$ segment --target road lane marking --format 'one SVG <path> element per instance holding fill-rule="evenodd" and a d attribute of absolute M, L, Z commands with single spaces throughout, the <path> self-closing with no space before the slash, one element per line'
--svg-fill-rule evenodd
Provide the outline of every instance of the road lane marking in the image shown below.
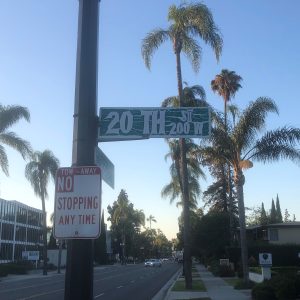
<path fill-rule="evenodd" d="M 123 288 L 122 284 L 121 286 L 117 287 L 117 289 Z"/>
<path fill-rule="evenodd" d="M 4 289 L 0 290 L 0 293 L 5 293 L 18 290 L 26 289 L 31 288 L 35 288 L 44 286 L 51 285 L 63 282 L 60 280 L 61 281 L 56 281 L 44 283 L 31 285 L 21 287 L 13 288 Z M 9 282 L 8 280 L 7 282 Z"/>
<path fill-rule="evenodd" d="M 95 296 L 94 299 L 98 298 L 104 295 L 104 293 L 102 293 L 100 294 Z"/>
<path fill-rule="evenodd" d="M 131 283 L 135 283 L 135 280 L 132 280 Z"/>
<path fill-rule="evenodd" d="M 55 293 L 62 291 L 64 291 L 64 289 L 56 289 L 58 290 L 54 290 L 50 292 L 47 292 L 33 295 L 28 297 L 16 299 L 19 300 L 27 300 L 42 296 L 43 296 Z"/>

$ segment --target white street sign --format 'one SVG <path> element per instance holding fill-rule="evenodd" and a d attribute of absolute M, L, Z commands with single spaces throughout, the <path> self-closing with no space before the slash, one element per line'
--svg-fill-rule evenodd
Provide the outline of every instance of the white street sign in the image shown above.
<path fill-rule="evenodd" d="M 259 264 L 262 266 L 272 266 L 272 254 L 270 253 L 259 253 Z"/>
<path fill-rule="evenodd" d="M 54 236 L 58 239 L 96 239 L 100 234 L 101 196 L 101 172 L 99 167 L 95 166 L 79 166 L 81 167 L 63 168 L 59 168 L 56 174 L 55 189 L 54 227 Z"/>

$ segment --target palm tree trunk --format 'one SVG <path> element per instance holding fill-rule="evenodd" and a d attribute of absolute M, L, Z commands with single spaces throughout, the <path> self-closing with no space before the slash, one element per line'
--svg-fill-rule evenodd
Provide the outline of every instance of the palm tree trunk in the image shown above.
<path fill-rule="evenodd" d="M 234 227 L 233 209 L 233 204 L 232 181 L 231 168 L 229 163 L 228 166 L 228 183 L 229 199 L 229 203 L 228 208 L 229 214 L 230 232 L 230 245 L 233 245 Z"/>
<path fill-rule="evenodd" d="M 242 261 L 243 277 L 244 282 L 247 284 L 249 280 L 248 258 L 248 252 L 246 236 L 245 214 L 244 199 L 243 190 L 243 186 L 245 182 L 245 179 L 242 171 L 240 170 L 235 174 L 235 178 L 234 178 L 237 191 L 238 206 L 239 216 L 240 236 L 241 254 Z"/>
<path fill-rule="evenodd" d="M 43 219 L 43 275 L 47 275 L 47 229 L 46 218 L 45 201 L 44 193 L 42 190 L 42 195 L 41 199 L 42 203 Z"/>
<path fill-rule="evenodd" d="M 190 229 L 190 223 L 189 216 L 190 218 L 189 205 L 189 200 L 188 177 L 186 155 L 186 146 L 184 137 L 179 139 L 181 161 L 180 162 L 181 178 L 179 178 L 182 182 L 183 207 L 184 211 L 183 210 L 184 226 L 184 264 L 183 264 L 185 280 L 185 285 L 186 289 L 192 289 L 192 273 L 191 271 L 192 267 L 191 256 L 190 235 L 189 237 Z M 184 103 L 183 94 L 182 82 L 181 69 L 180 52 L 179 50 L 175 52 L 176 56 L 177 81 L 178 85 L 178 91 L 180 103 L 180 107 L 182 107 Z"/>
<path fill-rule="evenodd" d="M 226 180 L 226 165 L 224 164 L 223 163 L 221 168 L 222 176 L 222 194 L 223 206 L 224 212 L 227 212 L 227 195 L 226 191 L 227 189 L 226 185 L 227 181 Z"/>
<path fill-rule="evenodd" d="M 224 120 L 225 132 L 227 132 L 227 101 L 228 100 L 224 99 Z"/>

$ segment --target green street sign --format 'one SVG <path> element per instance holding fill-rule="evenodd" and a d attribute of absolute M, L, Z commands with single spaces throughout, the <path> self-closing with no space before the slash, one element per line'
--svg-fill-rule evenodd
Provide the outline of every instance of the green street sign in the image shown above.
<path fill-rule="evenodd" d="M 114 174 L 115 174 L 114 170 L 114 166 L 113 164 L 99 147 L 96 147 L 95 156 L 95 161 L 97 165 L 98 166 L 99 166 L 101 170 L 102 178 L 113 190 L 114 188 Z"/>
<path fill-rule="evenodd" d="M 211 127 L 211 122 L 210 109 L 207 107 L 200 108 L 186 107 L 182 108 L 100 108 L 99 118 L 100 120 L 98 140 L 99 142 L 143 139 L 154 138 L 176 138 L 180 137 L 187 138 L 196 138 L 207 137 L 210 135 Z"/>

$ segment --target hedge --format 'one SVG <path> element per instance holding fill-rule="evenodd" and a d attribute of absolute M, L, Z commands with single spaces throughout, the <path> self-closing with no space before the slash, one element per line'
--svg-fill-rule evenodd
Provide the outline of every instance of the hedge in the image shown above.
<path fill-rule="evenodd" d="M 273 245 L 269 244 L 267 245 L 252 246 L 248 247 L 248 255 L 249 257 L 253 256 L 258 262 L 259 253 L 272 253 L 272 263 L 274 267 L 278 266 L 282 267 L 283 266 L 300 266 L 300 260 L 297 253 L 300 253 L 300 245 L 291 244 L 281 245 Z M 230 261 L 235 263 L 235 266 L 240 261 L 241 251 L 240 247 L 230 247 L 226 249 L 228 257 Z"/>

